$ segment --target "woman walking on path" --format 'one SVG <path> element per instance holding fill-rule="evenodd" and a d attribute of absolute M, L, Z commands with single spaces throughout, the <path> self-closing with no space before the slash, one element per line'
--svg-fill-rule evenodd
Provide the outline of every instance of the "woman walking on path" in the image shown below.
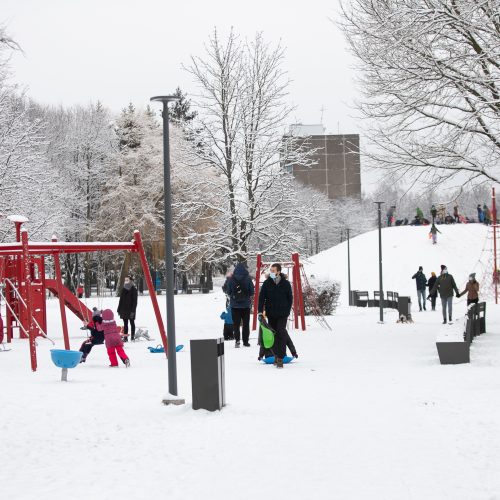
<path fill-rule="evenodd" d="M 471 304 L 477 304 L 479 301 L 479 284 L 476 280 L 474 272 L 469 275 L 469 279 L 464 290 L 458 295 L 463 297 L 467 292 L 467 307 Z"/>

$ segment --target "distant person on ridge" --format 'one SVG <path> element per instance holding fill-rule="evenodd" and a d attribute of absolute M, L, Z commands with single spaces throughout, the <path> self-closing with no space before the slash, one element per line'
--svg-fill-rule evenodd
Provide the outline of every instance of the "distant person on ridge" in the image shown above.
<path fill-rule="evenodd" d="M 484 215 L 480 204 L 478 204 L 477 207 L 478 221 L 479 223 L 483 223 L 484 221 Z"/>
<path fill-rule="evenodd" d="M 483 215 L 484 223 L 487 225 L 491 224 L 491 214 L 489 209 L 487 205 L 485 203 L 483 206 Z"/>
<path fill-rule="evenodd" d="M 453 216 L 454 216 L 455 223 L 459 223 L 460 222 L 459 213 L 458 204 L 455 204 L 453 212 Z"/>
<path fill-rule="evenodd" d="M 393 221 L 396 207 L 393 205 L 388 209 L 386 214 L 387 216 L 387 226 L 390 227 L 392 226 Z"/>
<path fill-rule="evenodd" d="M 235 348 L 240 348 L 240 326 L 242 322 L 242 330 L 243 344 L 246 348 L 250 346 L 249 340 L 250 330 L 250 311 L 252 298 L 254 294 L 254 286 L 247 269 L 243 263 L 238 263 L 235 268 L 231 277 L 226 279 L 226 292 L 229 297 L 235 342 Z"/>
<path fill-rule="evenodd" d="M 452 323 L 452 314 L 453 292 L 459 297 L 459 291 L 454 280 L 453 276 L 449 274 L 446 266 L 442 266 L 442 272 L 430 292 L 430 296 L 435 293 L 439 292 L 442 304 L 443 320 L 443 324 L 447 324 L 447 311 L 448 313 L 448 321 Z"/>
<path fill-rule="evenodd" d="M 479 301 L 479 284 L 476 280 L 474 272 L 469 275 L 469 279 L 464 290 L 458 296 L 463 296 L 467 292 L 467 307 L 471 304 L 477 304 Z"/>
<path fill-rule="evenodd" d="M 424 217 L 422 210 L 418 207 L 417 206 L 416 213 L 416 218 L 420 221 L 421 221 L 425 218 Z"/>
<path fill-rule="evenodd" d="M 429 290 L 429 295 L 428 299 L 430 299 L 431 303 L 432 311 L 436 310 L 437 291 L 431 294 L 430 292 L 433 288 L 437 280 L 437 278 L 435 272 L 431 272 L 431 279 L 430 277 L 427 283 L 427 286 Z"/>
<path fill-rule="evenodd" d="M 434 204 L 431 207 L 432 224 L 433 222 L 434 224 L 437 214 L 437 210 Z"/>
<path fill-rule="evenodd" d="M 271 265 L 269 277 L 264 281 L 259 294 L 259 302 L 258 307 L 259 319 L 265 309 L 269 325 L 276 332 L 273 350 L 275 354 L 275 363 L 278 368 L 283 368 L 283 359 L 286 353 L 287 331 L 287 320 L 292 308 L 293 298 L 292 287 L 286 277 L 281 271 L 281 265 L 278 263 Z"/>
<path fill-rule="evenodd" d="M 423 268 L 424 267 L 420 266 L 417 273 L 416 273 L 411 277 L 416 280 L 416 284 L 418 301 L 420 311 L 426 310 L 426 290 L 427 280 L 425 275 L 423 272 Z"/>

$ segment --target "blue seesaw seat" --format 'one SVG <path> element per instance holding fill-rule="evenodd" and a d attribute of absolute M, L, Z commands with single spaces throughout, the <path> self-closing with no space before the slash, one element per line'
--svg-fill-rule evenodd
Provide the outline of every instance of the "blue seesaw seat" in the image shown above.
<path fill-rule="evenodd" d="M 69 350 L 57 349 L 50 349 L 52 362 L 58 367 L 61 368 L 75 368 L 80 362 L 83 353 L 80 351 Z"/>

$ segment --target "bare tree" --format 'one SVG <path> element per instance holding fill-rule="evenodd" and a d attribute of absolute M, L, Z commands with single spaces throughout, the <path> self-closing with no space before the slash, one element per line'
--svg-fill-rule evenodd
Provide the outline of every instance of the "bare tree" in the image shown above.
<path fill-rule="evenodd" d="M 359 106 L 363 116 L 369 119 L 369 136 L 373 143 L 370 155 L 373 165 L 387 170 L 396 181 L 404 177 L 413 184 L 421 181 L 432 183 L 453 179 L 459 184 L 469 181 L 500 180 L 500 0 L 357 0 L 341 1 L 343 16 L 341 24 L 351 48 L 358 59 L 364 98 Z"/>
<path fill-rule="evenodd" d="M 242 42 L 232 30 L 224 41 L 215 30 L 210 38 L 203 57 L 192 57 L 191 65 L 187 69 L 193 76 L 199 88 L 199 95 L 193 99 L 200 112 L 195 126 L 202 145 L 195 150 L 198 161 L 213 167 L 225 182 L 214 185 L 220 203 L 212 209 L 219 213 L 219 226 L 200 236 L 210 241 L 220 260 L 245 260 L 257 251 L 281 256 L 287 254 L 299 245 L 300 236 L 293 230 L 297 220 L 308 221 L 308 210 L 299 207 L 297 193 L 292 177 L 285 169 L 289 163 L 311 164 L 304 147 L 288 147 L 293 139 L 284 135 L 285 125 L 292 108 L 286 104 L 288 80 L 283 69 L 284 49 L 280 46 L 270 47 L 259 33 L 251 42 Z"/>

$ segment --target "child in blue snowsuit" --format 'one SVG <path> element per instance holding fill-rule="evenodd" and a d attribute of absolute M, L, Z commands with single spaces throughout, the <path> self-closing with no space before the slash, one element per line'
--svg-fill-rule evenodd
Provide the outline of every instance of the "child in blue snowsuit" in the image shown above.
<path fill-rule="evenodd" d="M 234 340 L 233 323 L 232 315 L 230 306 L 229 308 L 228 306 L 225 311 L 221 313 L 220 318 L 224 320 L 224 325 L 223 334 L 224 340 Z"/>

